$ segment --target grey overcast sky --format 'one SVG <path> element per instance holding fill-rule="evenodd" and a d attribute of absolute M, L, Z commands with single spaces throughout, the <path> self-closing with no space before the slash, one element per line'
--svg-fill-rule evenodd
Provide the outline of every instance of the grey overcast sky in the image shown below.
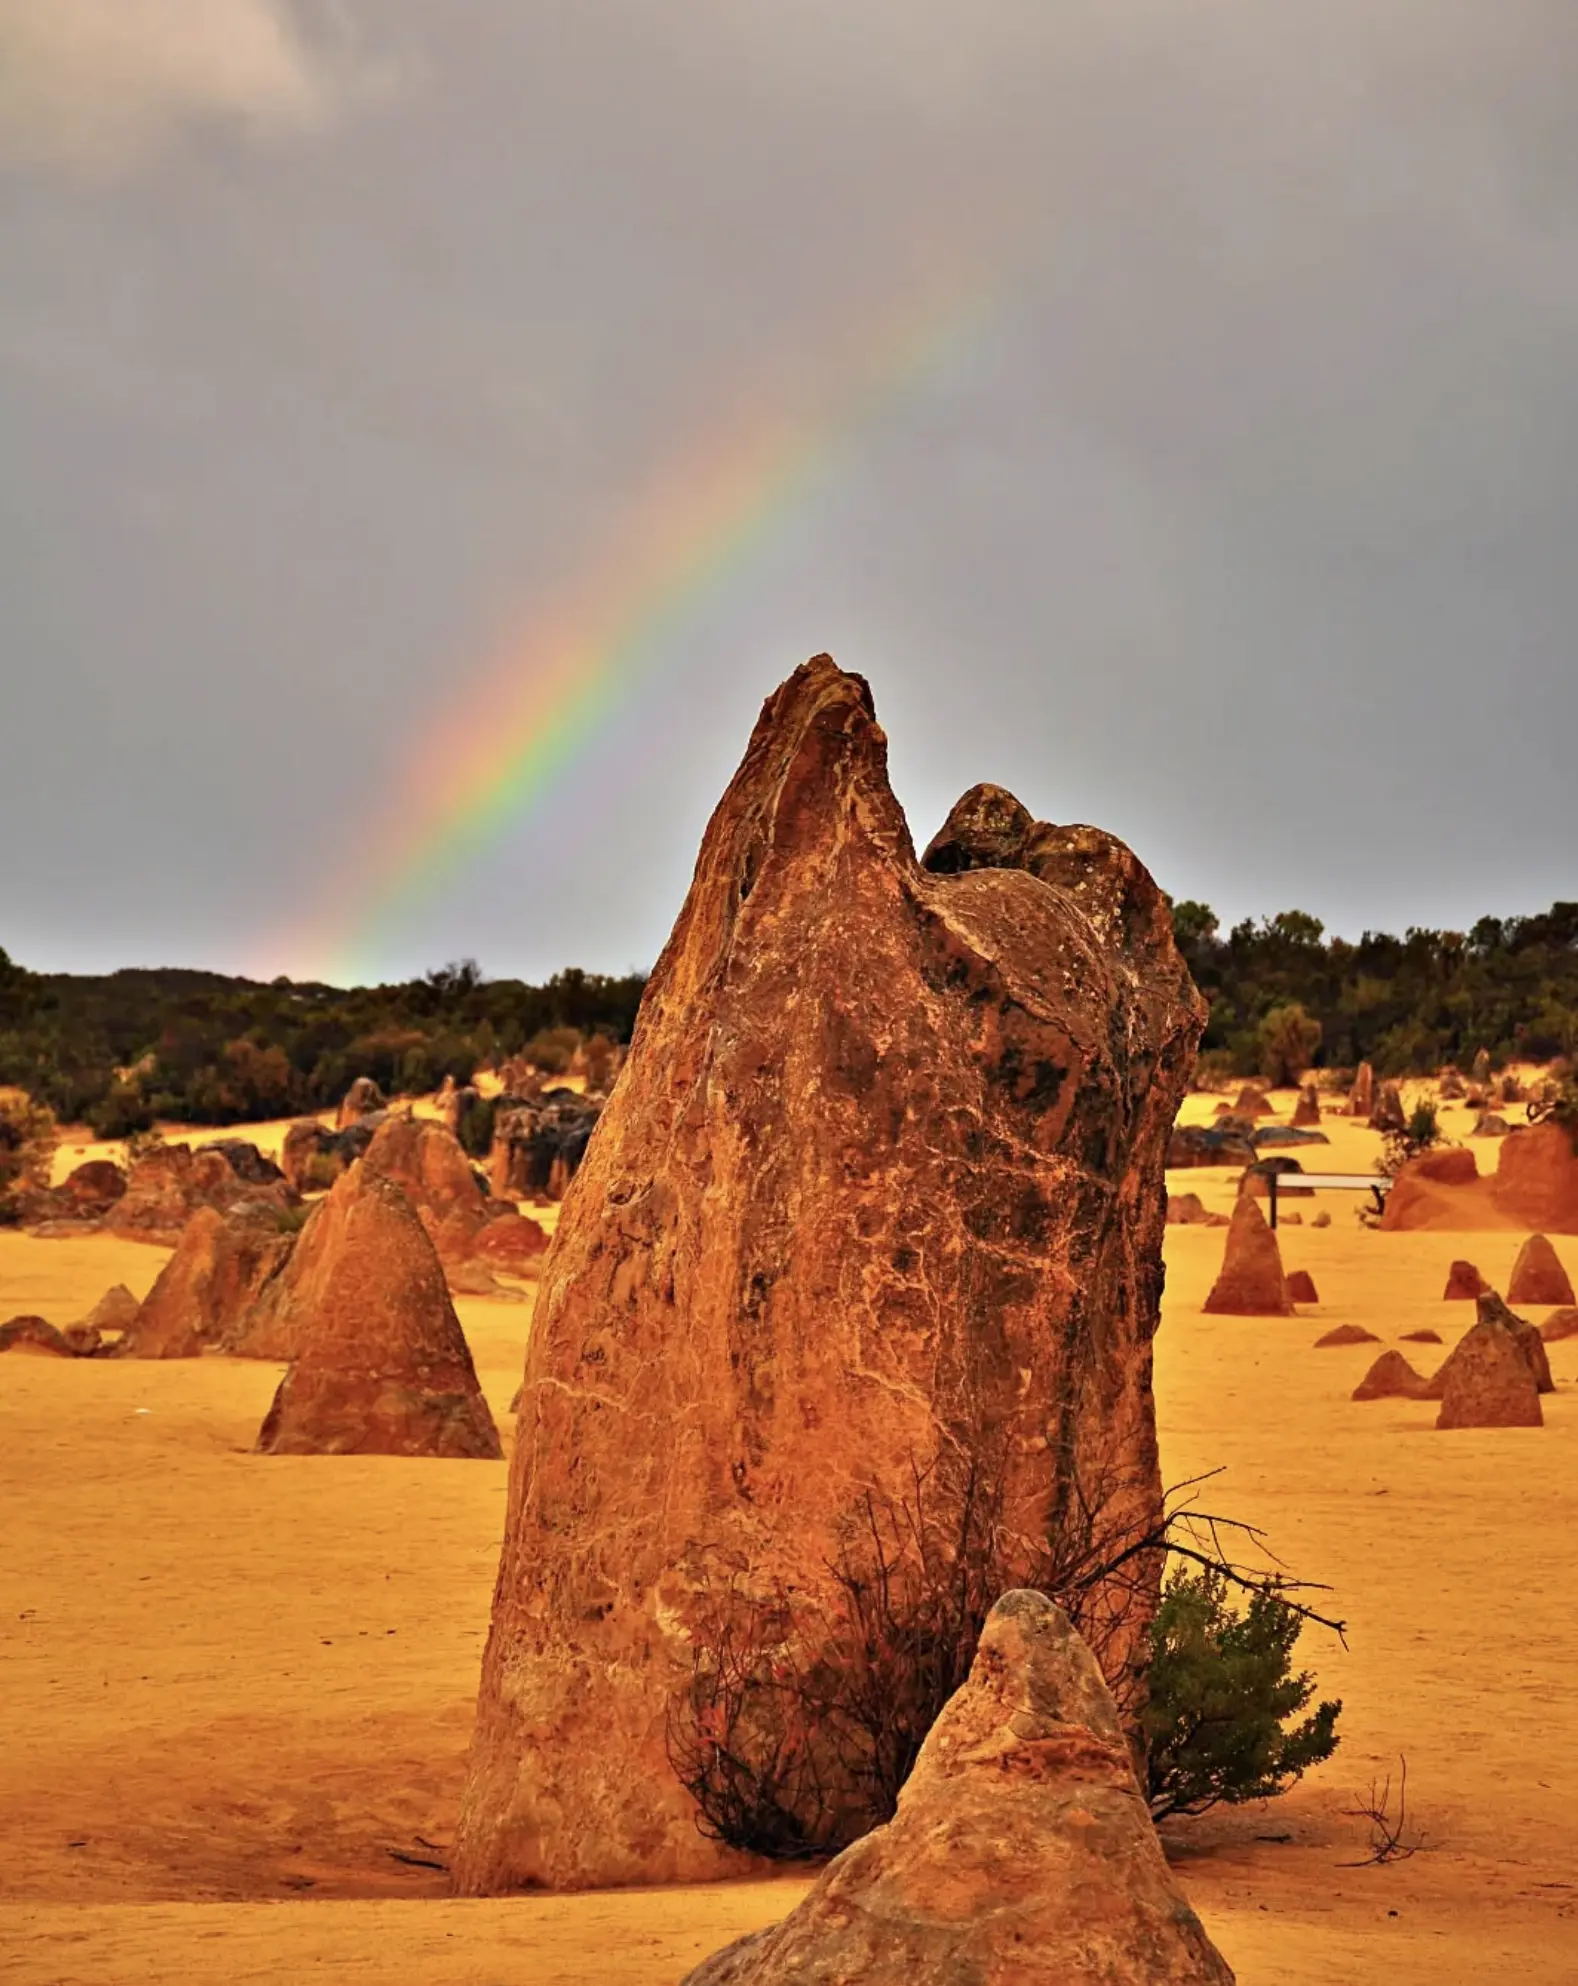
<path fill-rule="evenodd" d="M 975 780 L 1004 782 L 1044 818 L 1094 821 L 1127 837 L 1171 892 L 1209 899 L 1226 919 L 1300 905 L 1346 933 L 1531 909 L 1577 893 L 1578 757 L 1578 6 L 1571 0 L 155 0 L 0 0 L 0 945 L 38 969 L 186 964 L 304 975 L 327 967 L 296 934 L 342 854 L 399 794 L 423 738 L 461 707 L 489 726 L 478 671 L 568 572 L 596 572 L 620 515 L 761 379 L 835 343 L 928 268 L 977 258 L 994 303 L 943 367 L 853 433 L 841 459 L 673 622 L 559 781 L 381 931 L 376 967 L 393 976 L 472 954 L 493 974 L 650 964 L 680 903 L 700 833 L 766 691 L 816 649 L 870 676 L 917 841 Z"/>

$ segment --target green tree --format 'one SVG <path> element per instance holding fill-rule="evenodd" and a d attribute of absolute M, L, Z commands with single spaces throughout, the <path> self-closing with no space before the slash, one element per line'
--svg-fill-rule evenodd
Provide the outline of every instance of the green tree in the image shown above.
<path fill-rule="evenodd" d="M 1292 1667 L 1293 1652 L 1304 1623 L 1297 1609 L 1271 1589 L 1253 1590 L 1242 1614 L 1229 1605 L 1229 1583 L 1219 1571 L 1179 1568 L 1168 1580 L 1152 1629 L 1147 1706 L 1143 1714 L 1149 1797 L 1153 1817 L 1200 1813 L 1219 1803 L 1235 1804 L 1282 1794 L 1310 1767 L 1332 1756 L 1341 1701 L 1322 1701 L 1312 1714 L 1294 1723 L 1314 1695 L 1313 1677 Z"/>
<path fill-rule="evenodd" d="M 1293 1001 L 1275 1007 L 1263 1017 L 1257 1031 L 1260 1072 L 1278 1086 L 1289 1086 L 1299 1081 L 1321 1043 L 1324 1031 L 1320 1021 L 1312 1017 L 1299 1002 Z"/>

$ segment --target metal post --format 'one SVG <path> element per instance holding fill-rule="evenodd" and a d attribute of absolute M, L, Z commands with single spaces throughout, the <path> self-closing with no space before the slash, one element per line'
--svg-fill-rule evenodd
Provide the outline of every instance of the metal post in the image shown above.
<path fill-rule="evenodd" d="M 1278 1224 L 1277 1212 L 1278 1206 L 1277 1194 L 1279 1173 L 1274 1169 L 1268 1174 L 1269 1224 L 1274 1231 Z"/>

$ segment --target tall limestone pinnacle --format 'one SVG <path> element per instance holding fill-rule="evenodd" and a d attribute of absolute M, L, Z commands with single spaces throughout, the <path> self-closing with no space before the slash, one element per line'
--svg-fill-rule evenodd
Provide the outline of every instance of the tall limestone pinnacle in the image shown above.
<path fill-rule="evenodd" d="M 566 1199 L 541 1283 L 524 1376 L 505 1536 L 454 1868 L 462 1892 L 700 1880 L 740 1864 L 702 1833 L 666 1755 L 670 1713 L 689 1685 L 699 1622 L 773 1591 L 815 1596 L 863 1497 L 900 1499 L 915 1481 L 985 1484 L 1011 1556 L 1006 1583 L 1027 1584 L 1081 1496 L 1143 1529 L 1160 1515 L 1150 1356 L 1161 1291 L 1165 1147 L 1205 1011 L 1173 944 L 1167 903 L 1134 855 L 1100 830 L 1039 824 L 1001 788 L 973 788 L 920 861 L 887 778 L 886 745 L 866 683 L 817 656 L 766 702 L 743 761 L 707 827 L 690 892 L 647 989 L 628 1060 Z M 1107 1660 L 1137 1659 L 1143 1606 Z"/>

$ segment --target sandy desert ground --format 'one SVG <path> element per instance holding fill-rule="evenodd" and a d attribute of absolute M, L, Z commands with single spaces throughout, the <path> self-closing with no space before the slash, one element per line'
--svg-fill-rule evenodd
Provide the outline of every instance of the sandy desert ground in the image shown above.
<path fill-rule="evenodd" d="M 441 1865 L 454 1819 L 505 1498 L 505 1469 L 489 1463 L 256 1457 L 249 1451 L 280 1369 L 219 1358 L 152 1365 L 11 1355 L 0 1361 L 0 1702 L 0 1973 L 18 1985 L 341 1979 L 385 1986 L 668 1986 L 707 1950 L 791 1907 L 801 1879 L 662 1892 L 450 1902 Z M 1451 1342 L 1472 1312 L 1438 1301 L 1451 1257 L 1465 1253 L 1501 1283 L 1518 1244 L 1513 1233 L 1379 1235 L 1358 1223 L 1350 1195 L 1329 1194 L 1331 1227 L 1284 1230 L 1284 1263 L 1312 1271 L 1322 1300 L 1291 1320 L 1204 1318 L 1199 1306 L 1221 1258 L 1221 1229 L 1172 1228 L 1156 1381 L 1164 1467 L 1171 1481 L 1214 1468 L 1210 1506 L 1261 1525 L 1290 1568 L 1331 1585 L 1349 1646 L 1313 1629 L 1303 1645 L 1324 1690 L 1344 1698 L 1343 1749 L 1285 1800 L 1177 1827 L 1171 1840 L 1186 1887 L 1245 1986 L 1441 1986 L 1513 1969 L 1523 1986 L 1578 1982 L 1578 1836 L 1570 1777 L 1578 1746 L 1573 1590 L 1578 1586 L 1578 1339 L 1550 1347 L 1558 1387 L 1542 1429 L 1436 1434 L 1433 1405 L 1348 1399 L 1378 1346 L 1315 1350 L 1314 1339 L 1336 1322 L 1364 1323 L 1387 1343 L 1427 1325 Z M 166 1252 L 106 1238 L 51 1242 L 0 1233 L 0 1318 L 25 1310 L 70 1323 L 116 1280 L 144 1292 Z M 489 1400 L 505 1427 L 530 1315 L 525 1305 L 461 1298 L 458 1305 Z M 1406 1863 L 1360 1868 L 1367 1831 L 1347 1810 L 1402 1755 L 1424 1850 Z M 1379 1140 L 1335 1117 L 1320 1166 L 1372 1170 Z M 1226 1212 L 1235 1173 L 1202 1170 L 1171 1179 Z M 1190 1098 L 1185 1118 L 1207 1119 L 1212 1099 Z M 1578 1237 L 1557 1247 L 1578 1276 Z M 1427 1370 L 1436 1348 L 1404 1346 Z"/>

